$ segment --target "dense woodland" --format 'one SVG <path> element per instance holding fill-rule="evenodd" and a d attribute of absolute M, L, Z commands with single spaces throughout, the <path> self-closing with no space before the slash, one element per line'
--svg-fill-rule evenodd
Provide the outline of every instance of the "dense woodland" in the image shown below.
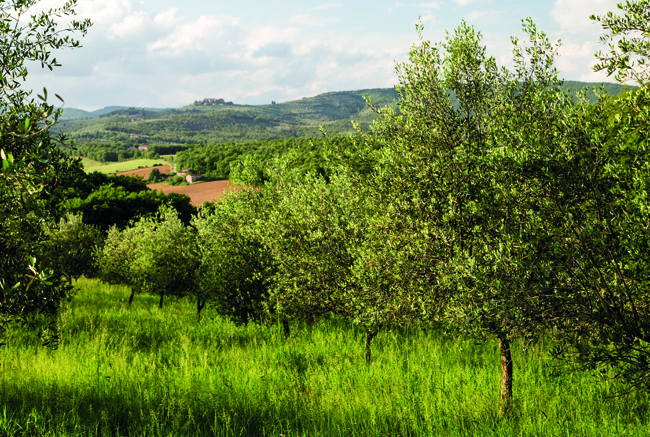
<path fill-rule="evenodd" d="M 650 56 L 645 34 L 597 56 L 595 69 L 638 84 L 618 95 L 567 89 L 554 67 L 559 48 L 529 19 L 522 21 L 524 40 L 513 39 L 513 70 L 499 68 L 475 29 L 463 22 L 438 45 L 420 38 L 409 53 L 409 61 L 398 64 L 394 103 L 350 109 L 348 117 L 367 111 L 373 124 L 354 123 L 355 135 L 342 139 L 331 122 L 322 129 L 329 135 L 319 140 L 254 141 L 272 127 L 281 132 L 287 119 L 236 107 L 193 115 L 192 111 L 133 125 L 133 133 L 226 143 L 177 151 L 178 162 L 217 177 L 230 177 L 239 188 L 195 211 L 184 196 L 166 196 L 147 190 L 142 180 L 81 173 L 79 161 L 63 151 L 70 137 L 51 137 L 52 106 L 27 102 L 19 89 L 5 94 L 1 142 L 3 167 L 0 177 L 1 262 L 0 273 L 2 328 L 36 332 L 52 348 L 61 340 L 57 329 L 61 308 L 74 293 L 72 285 L 81 275 L 129 289 L 127 308 L 153 296 L 161 312 L 169 302 L 192 301 L 199 330 L 206 308 L 233 326 L 278 330 L 288 345 L 299 331 L 324 324 L 351 327 L 362 337 L 367 384 L 389 393 L 393 389 L 373 380 L 377 340 L 387 335 L 407 339 L 405 332 L 439 333 L 439 338 L 461 338 L 469 345 L 493 343 L 494 373 L 501 380 L 498 409 L 492 416 L 497 424 L 522 420 L 518 405 L 515 344 L 525 348 L 543 347 L 560 378 L 570 384 L 569 373 L 584 373 L 613 382 L 612 396 L 633 396 L 647 410 L 647 400 L 638 397 L 649 389 L 650 346 L 650 226 L 649 72 L 644 63 Z M 591 17 L 605 27 L 604 41 L 648 27 L 649 1 L 621 4 L 622 16 Z M 279 362 L 295 368 L 296 398 L 317 416 L 319 407 L 305 384 L 307 369 L 301 354 Z M 218 374 L 231 395 L 204 400 L 206 406 L 236 397 L 228 374 Z M 117 119 L 106 125 L 106 132 L 130 133 Z M 428 374 L 438 372 L 440 391 L 453 404 L 444 387 L 444 371 L 431 367 Z M 177 367 L 187 366 L 189 339 L 178 340 L 185 352 Z M 418 410 L 414 381 L 406 405 Z M 276 410 L 271 420 L 278 423 L 295 414 Z M 192 373 L 182 387 L 201 386 L 202 380 Z M 415 434 L 415 423 L 401 421 L 401 433 Z M 165 367 L 173 358 L 160 352 L 158 365 Z M 134 339 L 139 326 L 120 326 Z M 272 370 L 258 382 L 266 385 L 276 376 Z M 139 117 L 137 109 L 113 117 Z M 214 421 L 228 423 L 226 408 Z M 21 78 L 22 68 L 6 71 Z M 258 347 L 243 340 L 236 347 Z M 277 392 L 264 402 L 279 402 Z M 120 431 L 106 424 L 109 434 Z"/>
<path fill-rule="evenodd" d="M 252 142 L 246 143 L 233 143 L 216 145 L 194 146 L 177 154 L 175 160 L 181 168 L 189 168 L 202 174 L 225 179 L 230 177 L 231 169 L 247 159 L 253 159 L 263 168 L 269 167 L 277 158 L 291 153 L 294 157 L 293 165 L 303 173 L 314 172 L 323 173 L 328 165 L 327 161 L 322 152 L 325 145 L 332 143 L 340 144 L 342 148 L 352 141 L 348 138 L 342 137 L 333 139 L 296 139 Z"/>

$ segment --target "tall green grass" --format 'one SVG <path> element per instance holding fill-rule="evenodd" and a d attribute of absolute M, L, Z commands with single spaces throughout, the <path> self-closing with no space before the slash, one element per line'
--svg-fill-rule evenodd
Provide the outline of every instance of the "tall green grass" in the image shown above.
<path fill-rule="evenodd" d="M 279 327 L 235 326 L 206 309 L 201 323 L 197 322 L 192 301 L 170 302 L 159 312 L 155 296 L 137 296 L 131 309 L 126 309 L 129 289 L 103 285 L 94 281 L 80 280 L 78 293 L 60 318 L 61 342 L 58 350 L 43 349 L 37 340 L 19 330 L 8 331 L 7 345 L 0 350 L 1 386 L 0 435 L 35 436 L 382 436 L 599 436 L 648 435 L 648 396 L 640 394 L 618 399 L 610 397 L 615 391 L 614 383 L 600 381 L 587 374 L 552 375 L 558 371 L 541 350 L 515 353 L 515 408 L 508 418 L 498 416 L 500 368 L 497 344 L 476 345 L 466 339 L 449 337 L 437 331 L 383 332 L 375 339 L 372 364 L 365 365 L 363 333 L 333 319 L 310 327 L 294 327 L 291 339 L 285 340 Z"/>

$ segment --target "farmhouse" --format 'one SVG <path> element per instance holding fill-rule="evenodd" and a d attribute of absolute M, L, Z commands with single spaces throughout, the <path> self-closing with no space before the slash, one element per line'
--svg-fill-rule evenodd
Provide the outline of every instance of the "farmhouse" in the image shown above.
<path fill-rule="evenodd" d="M 192 183 L 200 179 L 203 176 L 200 174 L 190 174 L 186 176 L 186 180 L 188 183 Z"/>
<path fill-rule="evenodd" d="M 148 145 L 141 145 L 137 147 L 139 151 L 145 151 L 147 150 L 152 146 Z"/>

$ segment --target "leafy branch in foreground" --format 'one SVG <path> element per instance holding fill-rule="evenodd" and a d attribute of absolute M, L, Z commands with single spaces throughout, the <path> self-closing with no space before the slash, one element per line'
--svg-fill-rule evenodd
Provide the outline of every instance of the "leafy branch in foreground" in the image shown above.
<path fill-rule="evenodd" d="M 53 219 L 45 203 L 57 186 L 78 164 L 61 153 L 56 142 L 50 137 L 49 129 L 59 115 L 47 101 L 47 91 L 40 97 L 42 103 L 28 102 L 29 93 L 20 87 L 27 76 L 25 61 L 39 61 L 43 67 L 51 68 L 59 65 L 51 55 L 51 50 L 80 47 L 69 33 L 80 32 L 83 36 L 91 24 L 88 20 L 71 23 L 69 27 L 60 29 L 54 19 L 67 15 L 73 15 L 76 0 L 71 0 L 62 7 L 32 15 L 30 19 L 24 18 L 38 0 L 12 0 L 0 2 L 0 154 L 3 162 L 0 171 L 0 312 L 0 329 L 4 329 L 8 323 L 17 322 L 34 327 L 51 340 L 55 340 L 55 316 L 71 288 L 61 280 L 63 272 L 44 268 L 42 262 L 35 257 L 43 251 L 43 245 L 47 238 L 46 229 Z"/>
<path fill-rule="evenodd" d="M 608 76 L 615 74 L 616 80 L 622 83 L 629 79 L 635 80 L 642 86 L 646 86 L 650 77 L 650 30 L 648 24 L 650 20 L 650 0 L 629 1 L 616 5 L 625 14 L 621 16 L 617 15 L 610 11 L 602 16 L 590 15 L 591 20 L 598 21 L 608 33 L 600 37 L 600 43 L 609 43 L 609 52 L 604 53 L 599 50 L 595 55 L 600 61 L 593 66 L 594 71 L 606 71 Z"/>

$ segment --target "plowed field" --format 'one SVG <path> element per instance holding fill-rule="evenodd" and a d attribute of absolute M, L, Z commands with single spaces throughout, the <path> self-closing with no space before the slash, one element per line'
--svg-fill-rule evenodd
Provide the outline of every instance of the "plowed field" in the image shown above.
<path fill-rule="evenodd" d="M 147 186 L 154 190 L 160 189 L 166 194 L 174 192 L 175 193 L 185 194 L 190 197 L 192 205 L 197 206 L 201 206 L 204 202 L 216 200 L 225 192 L 230 189 L 230 181 L 225 180 L 223 181 L 216 181 L 200 183 L 196 183 L 188 186 L 171 186 L 163 184 L 151 184 Z"/>
<path fill-rule="evenodd" d="M 148 179 L 149 174 L 153 168 L 158 168 L 161 173 L 166 174 L 170 173 L 171 169 L 171 165 L 162 165 L 164 166 L 150 167 L 144 168 L 128 171 L 116 173 L 122 175 L 138 175 L 142 176 L 145 180 Z"/>

